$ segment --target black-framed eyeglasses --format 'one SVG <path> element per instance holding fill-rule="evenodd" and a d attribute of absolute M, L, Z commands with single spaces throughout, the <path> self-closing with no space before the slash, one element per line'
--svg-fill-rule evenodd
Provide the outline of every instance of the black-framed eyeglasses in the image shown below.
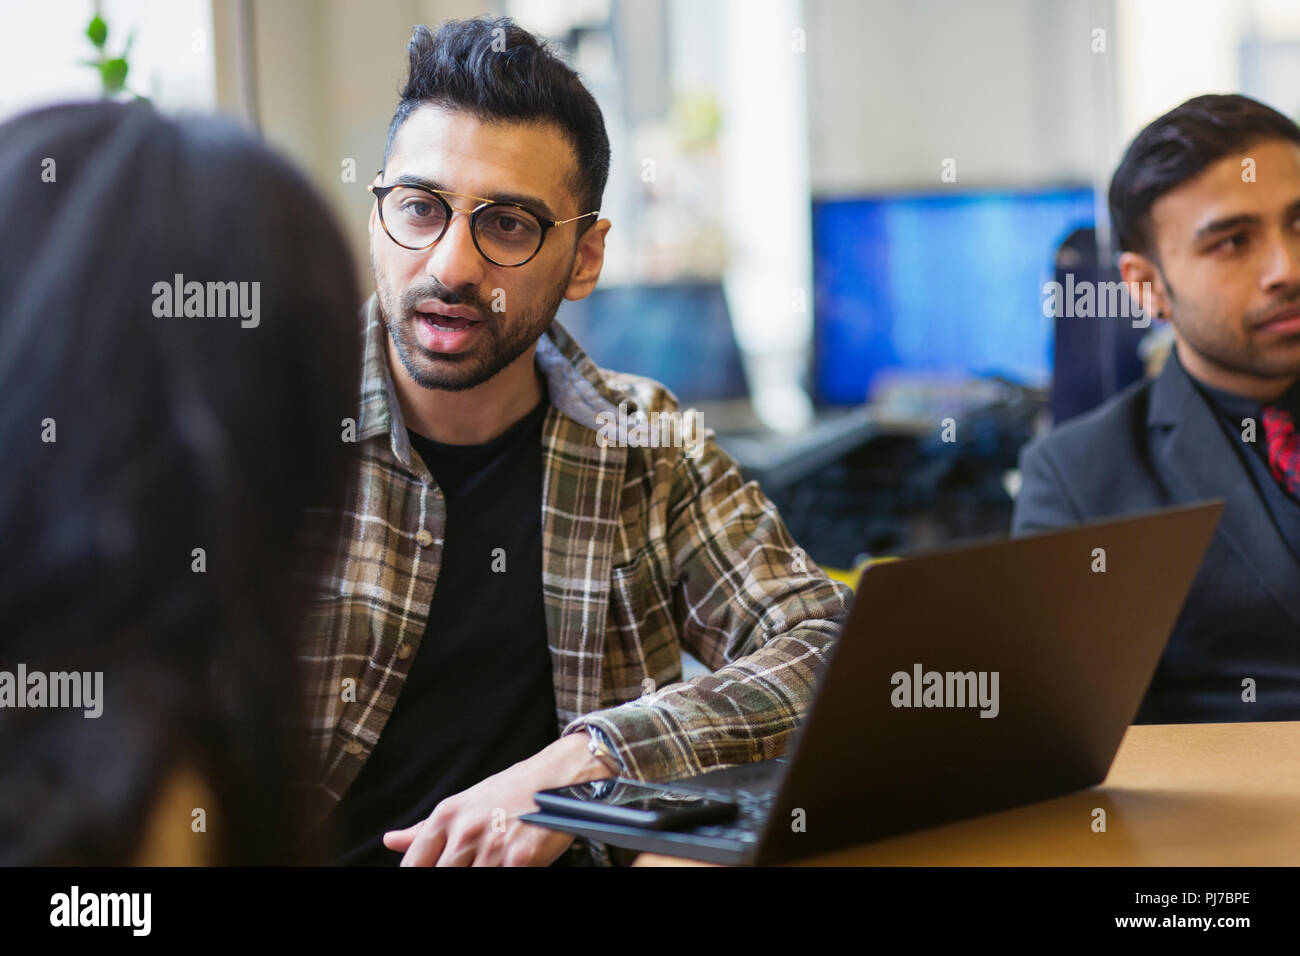
<path fill-rule="evenodd" d="M 499 266 L 514 267 L 526 264 L 539 252 L 548 232 L 553 228 L 600 214 L 595 211 L 565 220 L 548 219 L 518 203 L 499 201 L 406 183 L 367 187 L 376 197 L 380 222 L 389 238 L 399 246 L 414 251 L 428 249 L 442 238 L 456 212 L 445 197 L 451 196 L 479 201 L 478 205 L 468 212 L 474 244 L 484 258 Z"/>

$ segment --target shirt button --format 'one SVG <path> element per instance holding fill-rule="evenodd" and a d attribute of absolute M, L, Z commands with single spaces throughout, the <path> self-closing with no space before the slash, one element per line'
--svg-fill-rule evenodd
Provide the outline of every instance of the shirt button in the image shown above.
<path fill-rule="evenodd" d="M 402 660 L 405 660 L 409 658 L 412 652 L 412 644 L 403 641 L 397 648 L 397 657 Z"/>
<path fill-rule="evenodd" d="M 430 531 L 426 529 L 421 529 L 416 536 L 417 543 L 422 547 L 429 547 L 433 542 L 433 537 Z"/>
<path fill-rule="evenodd" d="M 348 754 L 355 755 L 360 754 L 363 750 L 363 746 L 360 741 L 354 738 L 347 741 L 343 748 Z"/>

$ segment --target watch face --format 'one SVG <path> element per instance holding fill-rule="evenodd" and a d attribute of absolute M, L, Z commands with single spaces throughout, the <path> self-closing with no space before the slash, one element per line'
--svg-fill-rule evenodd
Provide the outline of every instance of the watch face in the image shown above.
<path fill-rule="evenodd" d="M 615 754 L 604 742 L 603 737 L 593 728 L 588 728 L 590 737 L 587 747 L 590 754 L 594 757 L 601 760 L 616 773 L 621 773 L 621 763 Z"/>

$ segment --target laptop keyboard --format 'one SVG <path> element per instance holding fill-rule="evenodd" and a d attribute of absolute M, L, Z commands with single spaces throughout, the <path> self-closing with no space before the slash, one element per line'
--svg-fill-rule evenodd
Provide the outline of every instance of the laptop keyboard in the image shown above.
<path fill-rule="evenodd" d="M 706 837 L 750 843 L 757 841 L 765 825 L 777 795 L 776 791 L 753 792 L 742 790 L 730 791 L 718 791 L 717 798 L 737 803 L 739 807 L 737 816 L 726 823 L 700 825 L 691 828 L 690 832 Z"/>

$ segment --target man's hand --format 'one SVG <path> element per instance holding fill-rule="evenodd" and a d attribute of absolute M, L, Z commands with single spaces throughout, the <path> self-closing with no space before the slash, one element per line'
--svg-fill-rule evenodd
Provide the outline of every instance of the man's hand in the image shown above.
<path fill-rule="evenodd" d="M 570 846 L 574 836 L 519 822 L 518 816 L 538 809 L 532 798 L 537 791 L 613 776 L 611 768 L 587 751 L 589 736 L 584 730 L 560 738 L 531 758 L 524 760 L 464 791 L 442 800 L 426 820 L 409 828 L 386 833 L 383 838 L 386 848 L 404 853 L 401 866 L 435 865 L 440 866 L 548 866 Z"/>

